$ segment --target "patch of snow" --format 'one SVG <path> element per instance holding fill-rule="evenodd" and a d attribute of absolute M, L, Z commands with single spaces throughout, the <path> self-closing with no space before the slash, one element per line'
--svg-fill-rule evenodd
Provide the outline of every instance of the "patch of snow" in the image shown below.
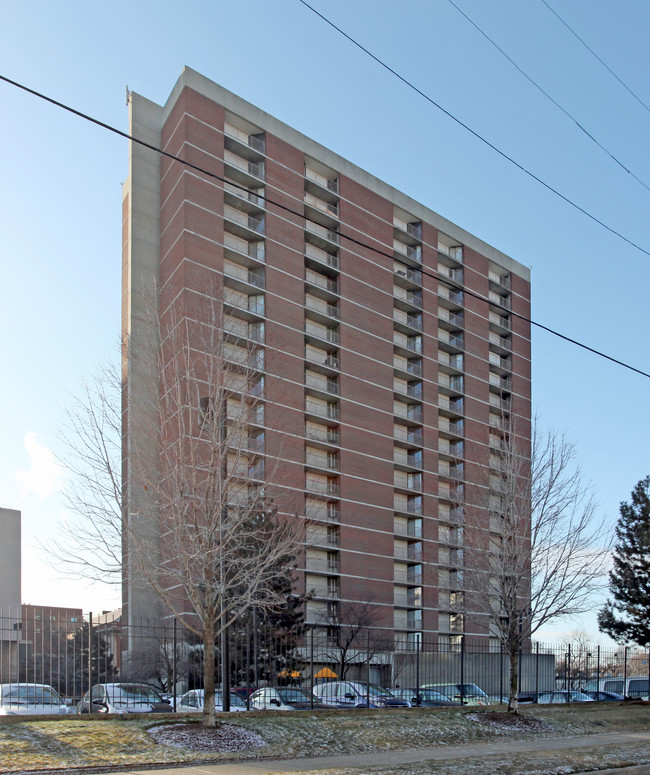
<path fill-rule="evenodd" d="M 181 723 L 156 726 L 148 730 L 150 735 L 157 743 L 171 747 L 188 749 L 194 751 L 228 752 L 262 747 L 266 744 L 263 738 L 255 732 L 238 726 L 223 723 L 214 728 L 208 728 L 198 724 Z"/>
<path fill-rule="evenodd" d="M 466 715 L 467 719 L 489 727 L 498 733 L 517 732 L 549 732 L 552 728 L 550 725 L 539 719 L 524 715 L 513 714 L 502 712 L 483 712 L 479 713 L 471 713 Z"/>

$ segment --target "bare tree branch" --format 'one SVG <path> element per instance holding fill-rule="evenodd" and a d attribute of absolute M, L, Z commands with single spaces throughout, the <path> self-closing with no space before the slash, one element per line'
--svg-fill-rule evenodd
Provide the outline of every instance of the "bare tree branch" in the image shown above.
<path fill-rule="evenodd" d="M 489 623 L 491 634 L 499 638 L 510 661 L 509 710 L 516 712 L 520 650 L 538 629 L 554 619 L 575 615 L 590 610 L 594 593 L 602 588 L 610 540 L 604 522 L 595 517 L 596 506 L 590 485 L 584 485 L 579 467 L 575 463 L 575 448 L 562 433 L 542 432 L 535 421 L 528 457 L 529 442 L 519 436 L 509 417 L 504 415 L 499 430 L 499 443 L 490 450 L 490 469 L 487 502 L 478 503 L 468 518 L 468 525 L 481 540 L 467 567 L 468 618 L 476 611 Z"/>
<path fill-rule="evenodd" d="M 181 624 L 204 640 L 204 723 L 214 726 L 214 650 L 218 636 L 253 605 L 260 612 L 286 604 L 285 584 L 277 583 L 291 575 L 302 543 L 300 524 L 280 509 L 284 494 L 274 459 L 265 455 L 263 350 L 259 346 L 260 337 L 243 318 L 223 314 L 220 293 L 214 291 L 193 302 L 191 308 L 171 307 L 161 315 L 156 355 L 138 356 L 140 386 L 129 399 L 127 437 L 128 459 L 126 489 L 122 491 L 120 436 L 122 417 L 113 399 L 114 375 L 106 372 L 70 413 L 71 469 L 78 479 L 69 500 L 83 520 L 65 536 L 77 543 L 74 555 L 79 571 L 125 572 L 127 584 L 142 580 Z M 152 330 L 159 316 L 152 302 L 149 325 Z M 101 564 L 92 555 L 100 547 L 104 552 Z M 125 561 L 118 549 L 124 541 Z"/>

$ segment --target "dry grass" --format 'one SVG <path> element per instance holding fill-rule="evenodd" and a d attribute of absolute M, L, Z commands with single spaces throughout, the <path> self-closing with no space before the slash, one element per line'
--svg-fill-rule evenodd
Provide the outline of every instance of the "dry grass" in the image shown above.
<path fill-rule="evenodd" d="M 650 718 L 650 706 L 611 703 L 564 707 L 527 707 L 523 712 L 527 718 L 537 719 L 544 724 L 509 725 L 477 723 L 469 709 L 444 709 L 393 711 L 296 712 L 292 713 L 242 714 L 227 719 L 227 723 L 260 735 L 266 743 L 263 747 L 218 753 L 180 749 L 156 742 L 147 730 L 162 723 L 169 724 L 171 717 L 90 720 L 86 717 L 63 717 L 54 719 L 0 723 L 0 772 L 5 773 L 41 769 L 62 769 L 198 762 L 365 753 L 387 750 L 405 750 L 476 743 L 505 739 L 512 740 L 617 732 L 648 731 Z M 504 773 L 508 775 L 583 771 L 596 761 L 599 767 L 609 766 L 605 754 L 597 751 L 597 736 L 592 749 L 549 754 L 541 768 L 539 754 L 509 756 L 507 762 L 488 760 L 464 759 L 462 771 L 458 762 L 436 762 L 436 773 Z M 650 751 L 640 746 L 626 746 L 618 752 L 609 748 L 607 756 L 618 762 L 630 755 L 630 762 L 650 761 Z M 391 768 L 391 772 L 420 775 L 431 771 L 431 766 L 423 763 Z M 379 766 L 346 771 L 346 775 L 389 772 Z M 176 722 L 193 723 L 175 717 Z"/>

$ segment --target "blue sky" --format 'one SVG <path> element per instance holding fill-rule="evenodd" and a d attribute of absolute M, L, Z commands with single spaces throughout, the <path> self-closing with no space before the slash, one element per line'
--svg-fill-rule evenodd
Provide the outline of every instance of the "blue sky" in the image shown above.
<path fill-rule="evenodd" d="M 125 87 L 163 103 L 186 64 L 402 190 L 532 269 L 533 319 L 648 372 L 649 256 L 604 230 L 523 174 L 352 46 L 296 0 L 233 2 L 131 2 L 54 4 L 41 1 L 6 5 L 0 35 L 0 72 L 126 131 Z M 58 451 L 62 411 L 83 380 L 108 358 L 116 357 L 120 310 L 121 230 L 121 184 L 127 171 L 127 142 L 1 82 L 0 206 L 2 365 L 0 384 L 0 503 L 23 511 L 23 599 L 25 603 L 75 605 L 94 610 L 111 607 L 120 599 L 114 592 L 61 581 L 41 561 L 38 538 L 47 545 L 63 512 L 60 496 L 61 474 L 51 456 Z M 378 0 L 313 0 L 313 5 L 466 124 L 539 177 L 629 239 L 650 251 L 649 191 L 615 163 L 537 91 L 445 0 L 406 0 L 400 4 Z M 618 506 L 639 479 L 648 474 L 648 380 L 545 333 L 533 331 L 533 397 L 543 424 L 563 430 L 575 441 L 586 478 L 593 481 L 602 511 L 614 524 Z M 578 42 L 540 0 L 455 0 L 458 6 L 637 177 L 650 187 L 649 114 Z M 644 0 L 548 0 L 550 4 L 648 105 L 650 6 Z"/>

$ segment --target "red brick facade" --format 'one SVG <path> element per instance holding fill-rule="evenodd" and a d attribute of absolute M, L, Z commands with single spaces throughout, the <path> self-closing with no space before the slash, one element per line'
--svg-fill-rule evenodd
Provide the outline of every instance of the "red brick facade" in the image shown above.
<path fill-rule="evenodd" d="M 517 415 L 517 431 L 524 439 L 530 436 L 530 378 L 529 285 L 527 271 L 516 263 L 478 240 L 330 153 L 243 102 L 242 115 L 216 101 L 211 92 L 185 86 L 165 108 L 161 129 L 162 148 L 222 178 L 214 180 L 167 158 L 162 158 L 160 182 L 159 313 L 163 325 L 191 313 L 195 298 L 207 292 L 223 300 L 224 311 L 264 337 L 264 457 L 276 460 L 282 513 L 304 517 L 311 527 L 297 591 L 314 593 L 307 607 L 307 622 L 326 628 L 328 611 L 345 601 L 372 601 L 378 605 L 378 624 L 411 641 L 421 632 L 450 640 L 464 631 L 487 636 L 488 626 L 454 616 L 453 593 L 461 588 L 464 550 L 476 531 L 462 529 L 464 504 L 482 502 L 489 463 L 490 426 L 505 412 Z M 229 308 L 234 291 L 241 308 Z"/>

